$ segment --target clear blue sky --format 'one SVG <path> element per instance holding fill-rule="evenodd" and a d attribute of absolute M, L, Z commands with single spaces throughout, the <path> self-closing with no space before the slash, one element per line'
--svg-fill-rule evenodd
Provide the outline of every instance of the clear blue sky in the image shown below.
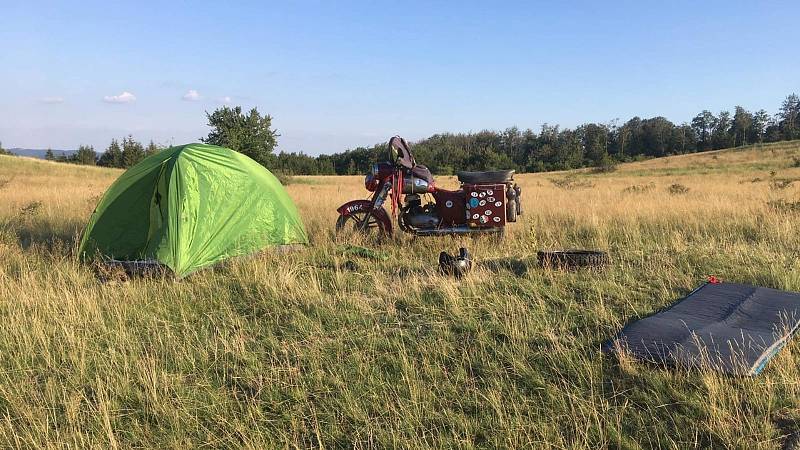
<path fill-rule="evenodd" d="M 676 122 L 687 121 L 701 109 L 732 109 L 737 104 L 774 113 L 787 93 L 800 92 L 799 2 L 550 2 L 219 2 L 29 2 L 0 0 L 0 139 L 5 147 L 74 148 L 85 142 L 102 151 L 112 138 L 132 134 L 139 140 L 175 144 L 195 141 L 208 133 L 204 113 L 226 103 L 257 108 L 273 116 L 281 150 L 327 153 L 384 141 L 394 133 L 416 140 L 437 132 L 462 132 L 513 127 L 538 129 L 544 121 L 571 127 L 585 122 L 662 115 Z"/>

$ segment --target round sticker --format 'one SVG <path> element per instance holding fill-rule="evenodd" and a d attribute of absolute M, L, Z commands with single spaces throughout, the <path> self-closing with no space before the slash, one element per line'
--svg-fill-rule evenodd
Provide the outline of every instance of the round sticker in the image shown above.
<path fill-rule="evenodd" d="M 485 212 L 486 217 L 487 216 L 491 216 L 492 215 L 492 211 L 487 209 Z"/>
<path fill-rule="evenodd" d="M 498 216 L 496 216 L 493 218 L 494 222 L 500 222 L 501 220 L 502 219 Z"/>
<path fill-rule="evenodd" d="M 471 196 L 474 197 L 478 197 L 478 193 L 473 191 L 472 193 L 471 191 Z"/>
<path fill-rule="evenodd" d="M 487 203 L 486 202 L 485 200 L 481 200 L 479 203 L 479 206 L 483 206 Z"/>
<path fill-rule="evenodd" d="M 453 202 L 451 200 L 447 200 L 445 203 L 445 205 L 447 208 L 451 208 L 453 206 Z"/>
<path fill-rule="evenodd" d="M 487 194 L 491 196 L 492 194 L 493 196 L 493 190 L 489 190 L 485 192 L 487 193 Z"/>
<path fill-rule="evenodd" d="M 479 195 L 479 197 L 483 198 L 484 196 L 485 198 L 486 194 L 485 192 L 481 192 Z"/>
<path fill-rule="evenodd" d="M 471 207 L 475 207 L 478 206 L 479 202 L 477 198 L 472 198 L 474 199 L 470 199 L 469 204 Z"/>
<path fill-rule="evenodd" d="M 500 207 L 502 206 L 502 202 L 498 201 L 496 202 L 495 203 L 495 207 Z"/>
<path fill-rule="evenodd" d="M 479 215 L 477 214 L 475 214 L 471 217 L 475 220 L 477 220 L 479 217 Z"/>
<path fill-rule="evenodd" d="M 488 197 L 487 200 L 489 202 L 494 202 L 495 200 L 495 198 L 493 197 Z"/>
<path fill-rule="evenodd" d="M 489 219 L 485 216 L 481 216 L 480 218 L 480 222 L 484 224 L 488 222 Z"/>

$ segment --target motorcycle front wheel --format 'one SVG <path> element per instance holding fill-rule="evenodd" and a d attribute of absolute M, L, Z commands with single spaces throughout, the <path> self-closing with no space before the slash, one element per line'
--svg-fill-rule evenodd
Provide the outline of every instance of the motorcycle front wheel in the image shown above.
<path fill-rule="evenodd" d="M 383 223 L 373 214 L 365 211 L 344 215 L 340 215 L 337 220 L 335 229 L 338 237 L 348 238 L 358 236 L 366 238 L 370 238 L 379 239 L 384 237 L 386 233 Z"/>

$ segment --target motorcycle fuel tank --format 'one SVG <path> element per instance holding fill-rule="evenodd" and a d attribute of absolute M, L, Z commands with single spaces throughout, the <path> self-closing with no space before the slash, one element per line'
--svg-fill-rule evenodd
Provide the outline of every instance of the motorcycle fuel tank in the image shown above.
<path fill-rule="evenodd" d="M 406 175 L 403 177 L 402 192 L 404 194 L 420 194 L 427 193 L 431 191 L 431 187 L 427 180 L 410 175 Z"/>

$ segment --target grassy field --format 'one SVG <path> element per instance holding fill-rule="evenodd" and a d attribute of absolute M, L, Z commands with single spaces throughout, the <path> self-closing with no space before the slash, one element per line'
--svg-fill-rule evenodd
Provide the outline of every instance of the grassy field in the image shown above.
<path fill-rule="evenodd" d="M 122 172 L 0 156 L 0 447 L 209 447 L 498 448 L 779 448 L 800 442 L 800 350 L 792 343 L 755 379 L 730 378 L 703 371 L 689 373 L 600 355 L 600 344 L 628 321 L 649 314 L 683 296 L 712 274 L 727 280 L 800 292 L 800 141 L 626 164 L 611 173 L 571 172 L 522 175 L 524 217 L 510 226 L 503 244 L 487 239 L 402 237 L 374 248 L 390 258 L 376 261 L 345 254 L 332 238 L 336 205 L 365 195 L 361 177 L 300 177 L 287 189 L 300 208 L 312 242 L 305 250 L 287 254 L 264 254 L 196 273 L 186 279 L 150 278 L 104 283 L 73 258 L 77 237 L 103 191 Z M 536 266 L 538 248 L 599 248 L 610 252 L 614 264 L 605 271 L 549 272 Z M 454 251 L 461 245 L 468 247 L 480 265 L 461 283 L 438 275 L 434 269 L 439 250 Z M 454 187 L 453 178 L 439 181 Z"/>

